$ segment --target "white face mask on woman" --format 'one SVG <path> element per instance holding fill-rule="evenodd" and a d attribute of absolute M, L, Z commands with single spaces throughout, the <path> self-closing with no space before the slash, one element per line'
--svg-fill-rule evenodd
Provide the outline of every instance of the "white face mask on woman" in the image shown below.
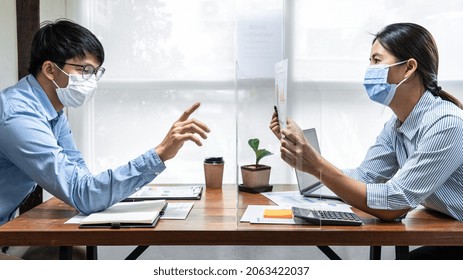
<path fill-rule="evenodd" d="M 67 107 L 72 107 L 76 108 L 84 105 L 87 101 L 91 99 L 95 93 L 97 88 L 97 81 L 93 74 L 89 79 L 83 79 L 82 75 L 76 74 L 69 74 L 64 71 L 55 64 L 56 67 L 69 77 L 68 84 L 66 88 L 60 88 L 54 80 L 52 80 L 56 87 L 57 87 L 56 91 L 59 99 L 62 104 Z"/>

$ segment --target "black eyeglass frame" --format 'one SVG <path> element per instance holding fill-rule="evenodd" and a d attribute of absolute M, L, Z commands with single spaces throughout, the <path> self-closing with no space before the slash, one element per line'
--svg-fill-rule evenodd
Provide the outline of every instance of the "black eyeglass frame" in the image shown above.
<path fill-rule="evenodd" d="M 105 68 L 101 67 L 95 68 L 94 66 L 90 65 L 83 65 L 71 63 L 61 62 L 57 62 L 57 63 L 69 65 L 73 66 L 82 67 L 82 78 L 84 78 L 86 80 L 90 79 L 93 74 L 95 75 L 95 78 L 97 81 L 101 79 L 105 72 Z"/>

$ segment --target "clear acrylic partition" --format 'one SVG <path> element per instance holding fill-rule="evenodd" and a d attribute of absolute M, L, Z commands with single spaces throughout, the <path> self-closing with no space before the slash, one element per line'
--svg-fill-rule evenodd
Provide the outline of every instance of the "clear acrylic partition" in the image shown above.
<path fill-rule="evenodd" d="M 293 1 L 237 1 L 236 16 L 237 59 L 236 76 L 237 104 L 237 140 L 236 144 L 237 158 L 237 179 L 239 187 L 237 217 L 239 229 L 251 226 L 265 228 L 277 225 L 255 224 L 241 221 L 244 212 L 251 207 L 258 209 L 251 218 L 262 217 L 263 209 L 271 209 L 276 207 L 289 210 L 296 200 L 301 206 L 305 205 L 298 190 L 295 170 L 282 160 L 280 153 L 280 142 L 269 127 L 277 100 L 275 72 L 275 64 L 283 59 L 288 59 L 286 98 L 287 116 L 296 120 L 301 128 L 316 127 L 321 128 L 321 97 L 318 85 L 313 82 L 302 79 L 297 79 L 295 71 L 302 65 L 306 63 L 305 56 L 301 57 L 296 56 L 294 50 L 293 37 L 294 20 L 292 16 L 294 5 Z M 269 185 L 271 191 L 255 194 L 251 194 L 245 191 L 254 191 L 246 185 L 240 167 L 256 163 L 256 155 L 249 145 L 248 140 L 259 138 L 259 149 L 265 149 L 274 154 L 263 158 L 259 163 L 271 167 Z M 262 223 L 270 222 L 263 218 Z M 265 187 L 257 187 L 254 189 L 265 189 Z M 280 93 L 284 90 L 280 84 Z M 288 221 L 281 220 L 282 225 Z M 313 229 L 319 229 L 317 224 Z M 278 224 L 279 220 L 273 220 Z"/>
<path fill-rule="evenodd" d="M 204 146 L 198 147 L 192 142 L 187 142 L 174 159 L 167 162 L 167 169 L 152 182 L 158 184 L 204 184 L 203 161 L 205 157 L 223 156 L 226 162 L 224 176 L 224 184 L 235 184 L 235 108 L 234 20 L 234 1 L 195 1 L 112 1 L 108 2 L 92 1 L 88 3 L 90 14 L 88 24 L 103 44 L 105 48 L 105 76 L 99 83 L 98 93 L 95 97 L 93 107 L 94 122 L 91 126 L 93 134 L 93 170 L 98 171 L 121 164 L 160 143 L 172 125 L 188 107 L 199 101 L 202 106 L 190 116 L 207 124 L 211 131 L 207 140 L 202 140 Z"/>
<path fill-rule="evenodd" d="M 267 58 L 273 54 L 273 64 L 282 59 L 288 59 L 287 103 L 287 116 L 293 119 L 301 129 L 315 128 L 318 137 L 319 147 L 322 156 L 339 168 L 352 168 L 357 166 L 363 158 L 367 149 L 373 142 L 382 125 L 391 115 L 390 111 L 383 106 L 372 104 L 363 90 L 362 81 L 365 68 L 368 64 L 372 33 L 378 31 L 380 26 L 365 30 L 366 17 L 352 24 L 347 16 L 338 13 L 335 21 L 325 15 L 333 13 L 332 8 L 335 2 L 303 1 L 247 1 L 237 6 L 237 67 L 236 71 L 237 97 L 237 168 L 238 184 L 244 183 L 239 167 L 253 162 L 254 155 L 247 142 L 251 138 L 260 138 L 260 147 L 270 150 L 274 155 L 264 158 L 261 163 L 271 166 L 270 184 L 274 187 L 272 193 L 283 191 L 292 191 L 301 207 L 323 207 L 336 201 L 323 199 L 327 191 L 326 187 L 314 191 L 315 198 L 302 199 L 298 192 L 298 183 L 295 170 L 281 159 L 279 143 L 268 127 L 277 99 L 275 91 L 275 72 Z M 303 184 L 315 184 L 324 174 L 319 174 L 302 183 L 301 187 L 306 188 Z M 280 31 L 284 32 L 281 41 L 272 41 L 269 37 Z M 254 55 L 254 61 L 245 55 L 247 51 L 260 51 L 262 55 Z M 263 51 L 262 45 L 266 43 L 270 45 Z M 238 219 L 244 210 L 238 209 Z M 237 225 L 247 226 L 244 222 Z M 304 168 L 298 164 L 297 169 Z M 256 9 L 260 13 L 252 13 Z M 238 208 L 246 206 L 239 204 Z"/>
<path fill-rule="evenodd" d="M 200 148 L 192 142 L 186 142 L 175 158 L 166 162 L 167 169 L 152 181 L 151 185 L 205 185 L 204 158 L 221 156 L 225 160 L 223 181 L 224 191 L 231 191 L 231 199 L 222 203 L 223 211 L 235 218 L 236 209 L 236 94 L 234 49 L 235 19 L 234 15 L 235 1 L 204 1 L 200 0 L 178 1 L 173 0 L 157 1 L 70 1 L 83 11 L 78 18 L 79 22 L 90 28 L 105 46 L 105 76 L 100 80 L 98 92 L 87 109 L 93 117 L 85 125 L 82 142 L 88 147 L 89 161 L 94 172 L 100 172 L 123 164 L 160 143 L 172 125 L 188 107 L 199 101 L 202 105 L 190 116 L 205 123 L 212 130 Z M 216 206 L 215 201 L 205 193 L 203 201 L 196 203 L 194 207 L 201 212 L 201 207 Z"/>

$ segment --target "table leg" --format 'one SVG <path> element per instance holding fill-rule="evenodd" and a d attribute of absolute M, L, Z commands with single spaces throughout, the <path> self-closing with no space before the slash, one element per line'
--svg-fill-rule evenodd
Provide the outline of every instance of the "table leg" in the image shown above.
<path fill-rule="evenodd" d="M 72 246 L 60 246 L 59 249 L 59 259 L 62 260 L 72 260 L 73 248 Z"/>
<path fill-rule="evenodd" d="M 381 258 L 381 251 L 382 247 L 380 246 L 370 246 L 370 260 L 380 260 Z"/>
<path fill-rule="evenodd" d="M 396 259 L 399 260 L 408 260 L 409 258 L 409 246 L 396 246 L 395 249 L 396 255 Z"/>
<path fill-rule="evenodd" d="M 127 256 L 125 260 L 135 260 L 150 246 L 137 246 L 137 248 L 136 248 Z"/>
<path fill-rule="evenodd" d="M 316 246 L 331 260 L 341 260 L 341 258 L 328 246 Z"/>
<path fill-rule="evenodd" d="M 96 260 L 98 259 L 97 250 L 97 246 L 87 246 L 86 249 L 86 254 L 87 260 Z"/>

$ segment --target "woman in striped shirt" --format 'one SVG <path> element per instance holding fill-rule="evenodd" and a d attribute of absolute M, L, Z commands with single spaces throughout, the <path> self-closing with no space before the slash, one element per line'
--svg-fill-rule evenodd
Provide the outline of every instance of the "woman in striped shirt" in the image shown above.
<path fill-rule="evenodd" d="M 304 137 L 301 129 L 293 120 L 287 119 L 287 128 L 280 130 L 275 113 L 269 126 L 281 142 L 281 158 L 291 166 L 314 175 L 347 203 L 355 207 L 386 221 L 398 220 L 405 217 L 406 213 L 420 205 L 448 215 L 463 222 L 463 117 L 462 104 L 454 97 L 440 88 L 437 81 L 438 65 L 438 51 L 432 35 L 423 27 L 410 23 L 399 23 L 387 26 L 375 36 L 371 49 L 370 64 L 365 75 L 364 86 L 371 100 L 390 107 L 395 115 L 385 124 L 374 145 L 370 147 L 364 160 L 357 169 L 349 170 L 340 170 L 330 163 L 314 150 Z M 410 253 L 410 258 L 427 258 L 436 259 L 442 257 L 447 259 L 463 257 L 463 247 L 422 247 Z"/>

